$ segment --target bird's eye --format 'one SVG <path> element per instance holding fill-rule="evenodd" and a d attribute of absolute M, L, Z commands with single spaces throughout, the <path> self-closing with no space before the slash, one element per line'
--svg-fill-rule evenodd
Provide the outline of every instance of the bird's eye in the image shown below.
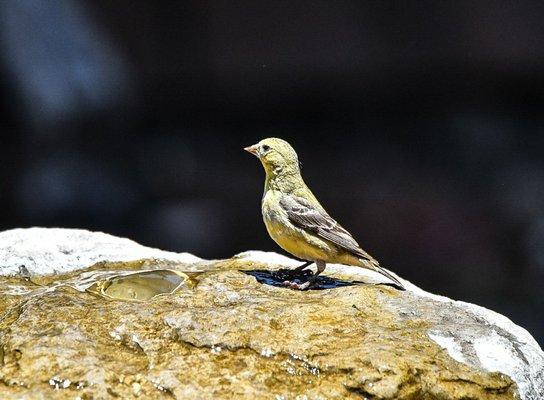
<path fill-rule="evenodd" d="M 266 152 L 269 150 L 270 150 L 270 146 L 266 145 L 263 145 L 262 148 L 263 151 Z"/>

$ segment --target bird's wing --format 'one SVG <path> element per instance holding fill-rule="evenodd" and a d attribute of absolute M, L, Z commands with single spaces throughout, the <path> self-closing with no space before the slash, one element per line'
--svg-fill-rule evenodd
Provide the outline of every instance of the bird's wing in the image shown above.
<path fill-rule="evenodd" d="M 359 247 L 359 245 L 347 230 L 346 230 L 324 211 L 317 208 L 304 198 L 287 194 L 283 194 L 280 200 L 280 205 L 286 212 L 289 220 L 296 226 L 312 233 L 335 244 L 348 252 L 373 263 L 379 264 L 371 256 Z"/>
<path fill-rule="evenodd" d="M 320 207 L 316 208 L 312 203 L 300 197 L 292 195 L 284 194 L 280 200 L 280 206 L 286 211 L 288 218 L 293 225 L 312 233 L 335 244 L 350 253 L 366 261 L 365 267 L 375 271 L 385 276 L 389 279 L 395 282 L 397 289 L 405 290 L 404 286 L 397 278 L 387 271 L 380 267 L 378 261 L 361 249 L 353 237 Z"/>

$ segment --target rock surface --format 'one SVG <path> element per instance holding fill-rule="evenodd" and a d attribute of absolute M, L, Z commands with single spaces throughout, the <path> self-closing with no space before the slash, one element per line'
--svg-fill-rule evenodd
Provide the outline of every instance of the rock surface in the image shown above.
<path fill-rule="evenodd" d="M 30 228 L 26 229 L 16 229 L 0 232 L 0 275 L 14 275 L 19 273 L 20 268 L 23 264 L 30 275 L 41 275 L 65 273 L 84 268 L 101 261 L 127 261 L 146 258 L 165 259 L 180 262 L 192 262 L 199 261 L 199 258 L 188 253 L 174 253 L 146 247 L 126 238 L 119 238 L 105 233 L 74 229 L 50 228 Z"/>
<path fill-rule="evenodd" d="M 377 281 L 381 278 L 356 268 L 332 266 L 327 283 L 337 288 L 300 292 L 274 286 L 274 269 L 294 265 L 298 262 L 272 253 L 248 252 L 227 260 L 205 261 L 193 256 L 148 249 L 133 242 L 108 235 L 76 230 L 35 229 L 0 232 L 0 303 L 0 399 L 89 399 L 128 398 L 222 399 L 239 398 L 303 399 L 515 399 L 537 400 L 544 398 L 544 353 L 528 333 L 503 316 L 480 307 L 429 294 L 406 282 L 408 290 L 402 293 L 388 286 L 358 283 L 340 287 L 340 283 Z M 174 294 L 157 295 L 146 301 L 117 300 L 99 294 L 113 276 L 131 276 L 136 270 L 175 270 L 182 283 Z M 129 289 L 137 291 L 145 280 L 132 280 L 138 284 Z M 160 276 L 158 271 L 144 276 Z"/>

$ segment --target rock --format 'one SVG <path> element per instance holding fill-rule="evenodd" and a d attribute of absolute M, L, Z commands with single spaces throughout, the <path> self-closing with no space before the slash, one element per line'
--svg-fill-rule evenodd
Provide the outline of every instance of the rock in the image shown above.
<path fill-rule="evenodd" d="M 353 283 L 358 282 L 380 282 L 380 277 L 356 268 L 335 265 L 320 284 L 331 289 L 300 292 L 274 286 L 277 268 L 298 265 L 296 261 L 273 253 L 247 252 L 228 260 L 206 261 L 193 256 L 148 249 L 129 240 L 87 231 L 35 228 L 0 232 L 0 305 L 0 399 L 57 399 L 156 398 L 195 399 L 265 398 L 280 399 L 544 399 L 544 353 L 528 333 L 503 316 L 477 306 L 430 294 L 403 280 L 409 290 L 401 292 L 384 285 Z M 123 300 L 123 285 L 128 284 L 130 290 L 144 286 L 147 278 L 152 278 L 154 290 L 169 289 L 144 301 Z M 181 276 L 184 282 L 174 294 L 167 294 L 174 284 L 156 284 L 161 277 Z M 106 296 L 99 293 L 113 280 L 119 285 Z M 29 273 L 17 274 L 23 264 Z"/>
<path fill-rule="evenodd" d="M 101 261 L 127 261 L 147 258 L 160 259 L 165 259 L 178 262 L 195 262 L 201 259 L 188 253 L 174 253 L 146 247 L 126 238 L 120 238 L 100 232 L 92 232 L 76 229 L 46 228 L 29 228 L 27 229 L 16 229 L 0 232 L 0 275 L 16 275 L 23 268 L 33 275 L 41 275 L 65 273 L 84 268 Z"/>

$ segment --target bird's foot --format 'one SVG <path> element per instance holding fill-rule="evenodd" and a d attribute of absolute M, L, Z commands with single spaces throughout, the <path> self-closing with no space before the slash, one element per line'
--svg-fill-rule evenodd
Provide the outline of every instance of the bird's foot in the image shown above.
<path fill-rule="evenodd" d="M 306 290 L 311 288 L 316 282 L 316 277 L 318 276 L 308 269 L 303 269 L 308 267 L 312 262 L 308 262 L 295 269 L 282 269 L 275 271 L 274 275 L 276 279 L 282 282 L 282 285 L 291 289 L 296 290 Z"/>
<path fill-rule="evenodd" d="M 285 281 L 282 283 L 284 287 L 285 286 L 294 290 L 302 290 L 300 291 L 306 290 L 310 288 L 312 282 L 308 281 L 303 283 L 299 283 L 292 281 Z"/>
<path fill-rule="evenodd" d="M 306 280 L 307 280 L 313 276 L 312 271 L 308 270 L 303 270 L 299 271 L 290 269 L 280 269 L 274 272 L 274 276 L 277 280 L 282 281 Z"/>

